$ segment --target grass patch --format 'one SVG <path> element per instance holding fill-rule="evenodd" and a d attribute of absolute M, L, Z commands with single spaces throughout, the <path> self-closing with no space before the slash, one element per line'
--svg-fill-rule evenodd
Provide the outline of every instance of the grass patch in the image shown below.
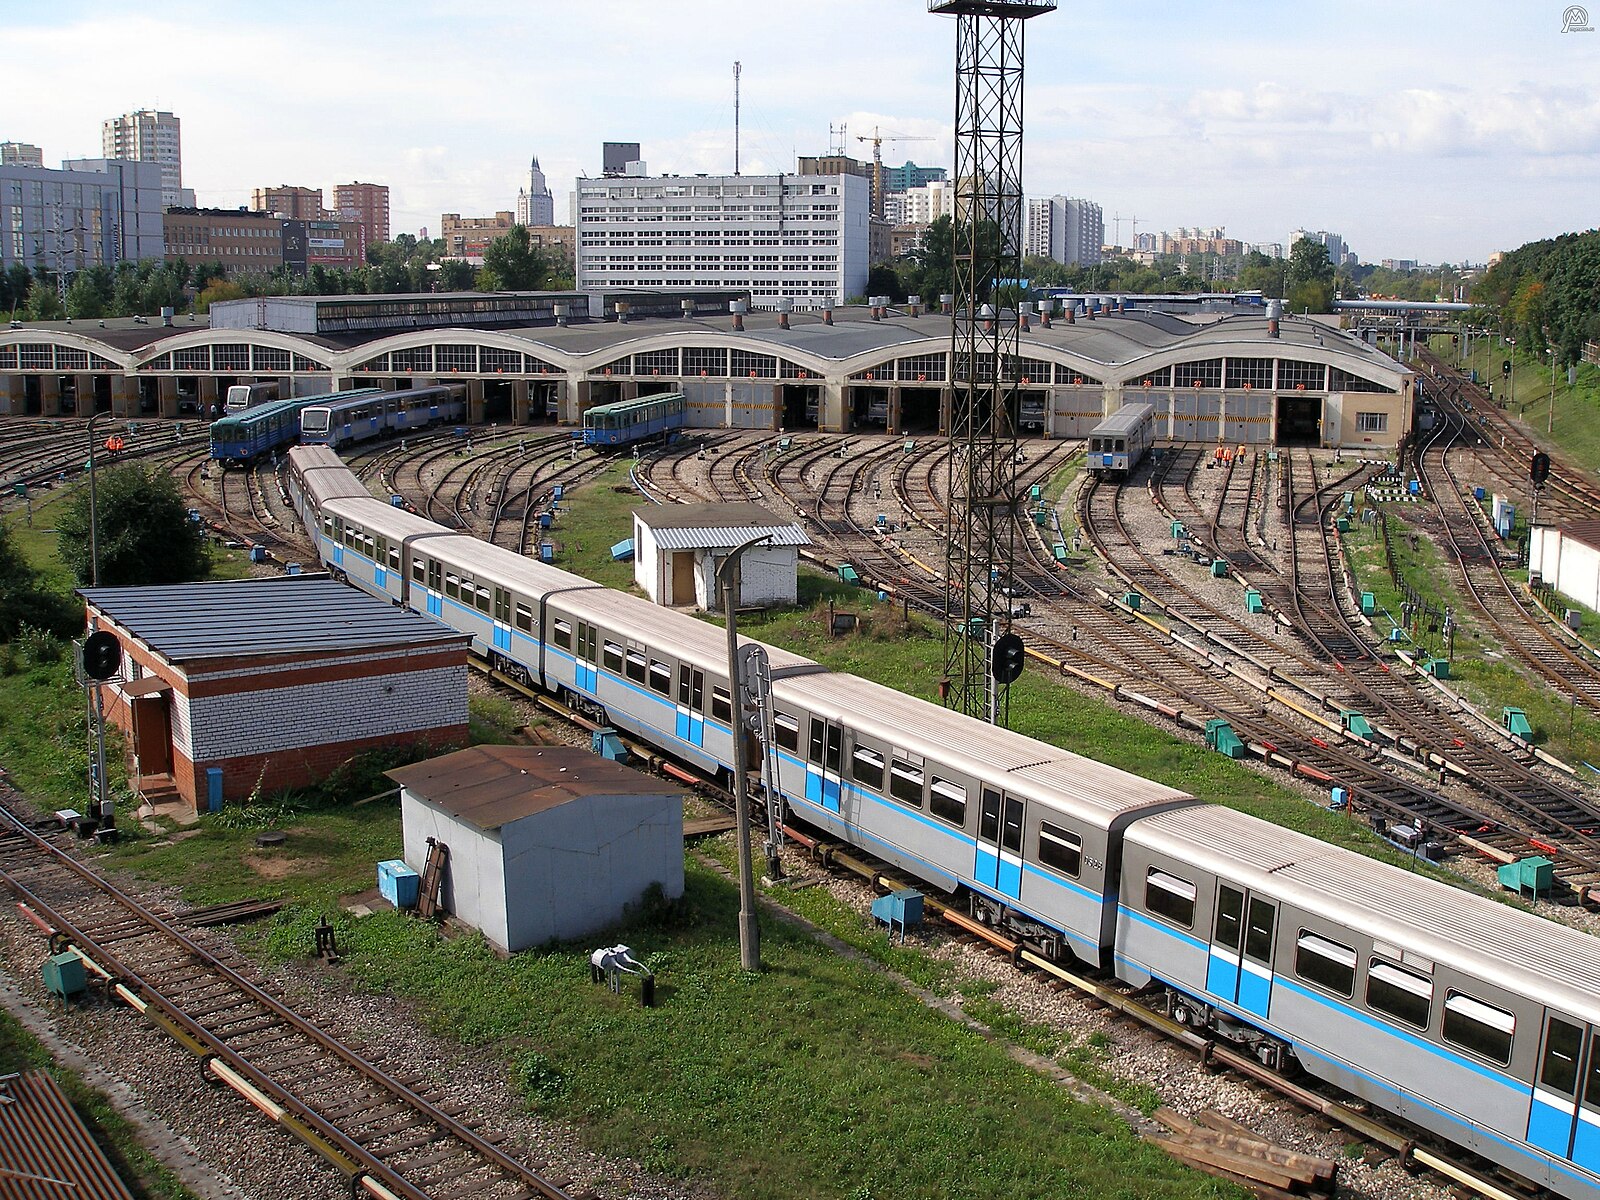
<path fill-rule="evenodd" d="M 1565 370 L 1557 368 L 1553 390 L 1549 357 L 1537 359 L 1520 350 L 1485 339 L 1474 339 L 1472 356 L 1463 363 L 1458 345 L 1451 345 L 1448 337 L 1436 336 L 1430 339 L 1430 347 L 1448 362 L 1463 369 L 1476 369 L 1480 383 L 1492 383 L 1496 402 L 1527 426 L 1528 430 L 1563 454 L 1573 464 L 1600 462 L 1600 368 L 1588 363 L 1578 363 L 1575 384 L 1568 386 Z M 1502 364 L 1507 358 L 1513 362 L 1513 378 L 1508 382 L 1502 375 Z"/>
<path fill-rule="evenodd" d="M 586 947 L 557 947 L 501 961 L 477 937 L 440 941 L 433 928 L 391 913 L 342 924 L 340 942 L 346 967 L 367 988 L 413 1000 L 441 1033 L 501 1051 L 509 1078 L 532 1109 L 578 1123 L 593 1146 L 636 1157 L 653 1171 L 708 1180 L 726 1196 L 745 1198 L 908 1196 L 1091 1195 L 1113 1198 L 1237 1195 L 1143 1145 L 1110 1113 L 1074 1102 L 1048 1081 L 1010 1061 L 1002 1048 L 933 1013 L 865 964 L 836 955 L 787 925 L 762 921 L 764 972 L 749 976 L 737 968 L 737 892 L 729 880 L 690 859 L 683 901 L 649 907 L 608 937 L 636 946 L 658 976 L 658 1009 L 590 984 Z M 304 908 L 280 921 L 270 941 L 275 949 L 303 953 L 315 913 Z"/>
<path fill-rule="evenodd" d="M 1439 611 L 1452 608 L 1459 622 L 1452 643 L 1445 640 L 1442 628 L 1425 622 L 1413 631 L 1416 640 L 1401 643 L 1428 657 L 1447 655 L 1453 647 L 1450 665 L 1452 686 L 1489 717 L 1497 720 L 1503 707 L 1522 707 L 1534 729 L 1535 739 L 1556 756 L 1573 765 L 1586 762 L 1600 766 L 1600 718 L 1580 709 L 1570 697 L 1557 696 L 1542 680 L 1531 677 L 1501 649 L 1499 637 L 1478 622 L 1475 609 L 1457 584 L 1458 572 L 1427 535 L 1407 523 L 1402 506 L 1387 509 L 1395 564 L 1402 580 Z M 1373 619 L 1380 637 L 1400 619 L 1402 596 L 1390 577 L 1384 557 L 1380 526 L 1357 521 L 1343 539 L 1347 559 L 1361 588 L 1373 592 L 1379 610 Z"/>
<path fill-rule="evenodd" d="M 0 1075 L 30 1071 L 48 1071 L 58 1082 L 100 1149 L 105 1153 L 115 1171 L 138 1200 L 193 1200 L 193 1194 L 139 1142 L 136 1132 L 104 1095 L 91 1087 L 75 1073 L 53 1065 L 47 1050 L 9 1013 L 0 1008 Z"/>

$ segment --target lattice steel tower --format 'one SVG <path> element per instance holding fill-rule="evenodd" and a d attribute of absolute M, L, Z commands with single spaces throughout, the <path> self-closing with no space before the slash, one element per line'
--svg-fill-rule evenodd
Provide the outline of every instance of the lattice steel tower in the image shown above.
<path fill-rule="evenodd" d="M 1009 723 L 1009 685 L 997 683 L 989 669 L 990 647 L 1009 626 L 1015 529 L 1019 327 L 1016 296 L 1001 296 L 998 283 L 1020 279 L 1024 225 L 1022 179 L 1024 20 L 1056 9 L 1056 0 L 929 0 L 929 12 L 957 17 L 954 175 L 956 199 L 953 283 L 952 384 L 949 472 L 950 529 L 946 544 L 945 704 L 954 709 L 1000 725 Z"/>

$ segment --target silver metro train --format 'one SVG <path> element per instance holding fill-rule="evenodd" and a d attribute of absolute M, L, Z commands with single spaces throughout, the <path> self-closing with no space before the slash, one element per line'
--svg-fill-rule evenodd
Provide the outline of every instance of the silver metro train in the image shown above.
<path fill-rule="evenodd" d="M 1327 1080 L 1562 1196 L 1600 1200 L 1600 941 L 1533 915 L 1414 875 L 1048 745 L 769 647 L 780 789 L 789 812 L 965 901 L 973 914 L 1054 958 L 1074 958 L 1164 992 L 1169 1013 L 1192 1027 L 1249 1049 L 1266 1065 Z M 449 530 L 373 498 L 330 449 L 304 446 L 289 453 L 290 494 L 326 565 L 359 588 L 470 634 L 478 656 L 708 773 L 726 778 L 733 758 L 725 637 L 719 628 Z"/>
<path fill-rule="evenodd" d="M 1088 436 L 1087 464 L 1092 473 L 1123 477 L 1137 467 L 1153 444 L 1156 433 L 1156 407 L 1147 403 L 1126 404 L 1094 428 Z"/>

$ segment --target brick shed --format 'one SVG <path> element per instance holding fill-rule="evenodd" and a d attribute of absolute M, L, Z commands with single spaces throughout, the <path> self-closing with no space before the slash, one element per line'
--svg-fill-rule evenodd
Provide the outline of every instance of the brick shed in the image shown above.
<path fill-rule="evenodd" d="M 467 740 L 468 638 L 322 576 L 301 576 L 163 586 L 82 589 L 90 628 L 111 631 L 123 645 L 122 673 L 105 688 L 106 718 L 126 733 L 132 779 L 143 795 L 177 794 L 197 808 L 244 799 L 259 787 L 263 792 L 315 783 L 356 754 L 379 747 L 424 743 L 441 749 Z"/>
<path fill-rule="evenodd" d="M 557 940 L 578 939 L 618 923 L 653 883 L 670 899 L 683 895 L 683 789 L 573 746 L 531 747 L 483 745 L 387 772 L 400 786 L 406 863 L 421 874 L 427 858 L 429 838 L 445 844 L 449 852 L 443 899 L 445 909 L 478 930 L 496 947 L 511 952 Z"/>

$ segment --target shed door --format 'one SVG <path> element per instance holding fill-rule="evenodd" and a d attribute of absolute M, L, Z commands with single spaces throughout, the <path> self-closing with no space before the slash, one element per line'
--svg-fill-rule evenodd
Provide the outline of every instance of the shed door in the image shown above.
<path fill-rule="evenodd" d="M 132 702 L 132 723 L 135 733 L 135 750 L 141 774 L 149 775 L 166 774 L 172 771 L 170 720 L 168 710 L 168 696 L 164 693 L 134 698 Z"/>
<path fill-rule="evenodd" d="M 1224 883 L 1219 883 L 1208 967 L 1207 991 L 1255 1016 L 1268 1017 L 1273 973 L 1273 947 L 1275 939 L 1276 907 L 1271 901 Z"/>
<path fill-rule="evenodd" d="M 1533 1092 L 1528 1131 L 1529 1143 L 1592 1171 L 1600 1168 L 1600 1033 L 1592 1026 L 1551 1014 L 1547 1017 L 1539 1069 Z"/>
<path fill-rule="evenodd" d="M 693 551 L 679 551 L 673 553 L 670 604 L 679 605 L 692 603 L 695 598 L 695 557 Z"/>

